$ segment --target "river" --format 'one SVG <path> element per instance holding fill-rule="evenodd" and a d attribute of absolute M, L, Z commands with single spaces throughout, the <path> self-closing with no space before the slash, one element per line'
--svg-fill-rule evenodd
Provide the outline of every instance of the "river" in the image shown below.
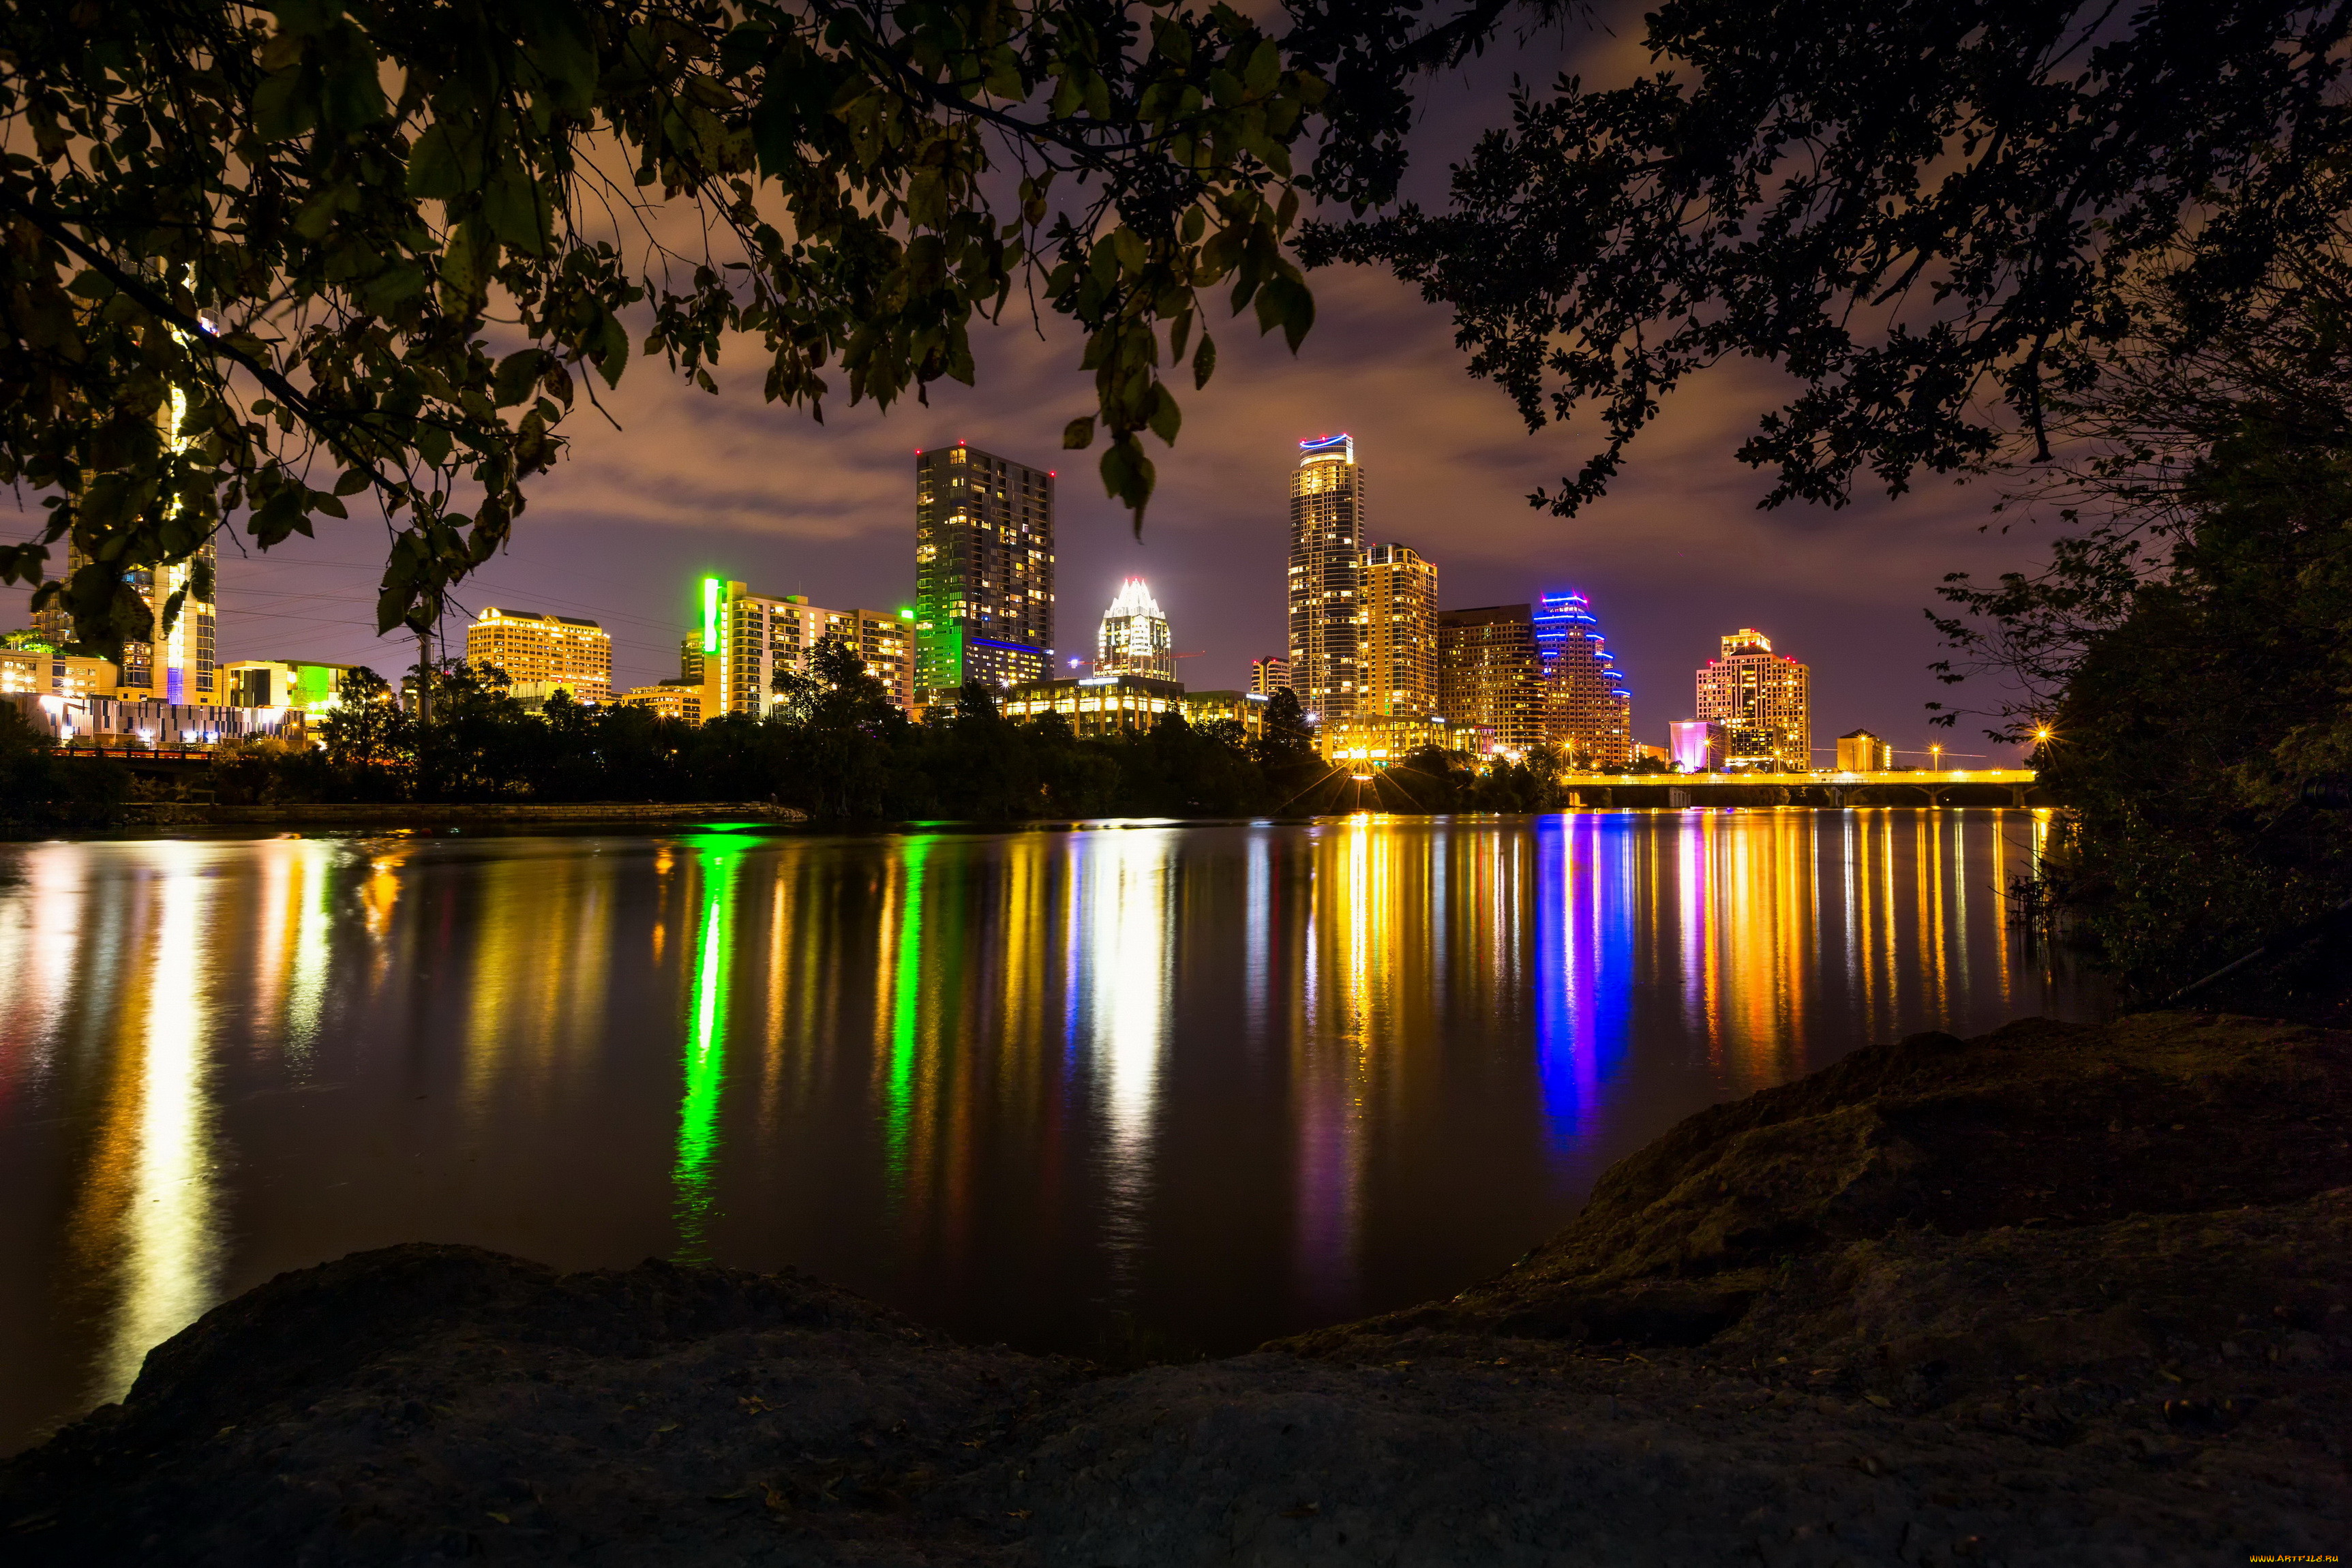
<path fill-rule="evenodd" d="M 1811 1072 L 1860 1045 L 1931 1027 L 1978 1033 L 2019 1015 L 2098 1016 L 2100 990 L 2005 931 L 2000 889 L 2032 865 L 2049 824 L 2040 812 L 1879 809 L 1579 813 L 1531 817 L 1391 818 L 830 835 L 713 826 L 664 834 L 215 837 L 0 845 L 0 1453 L 127 1387 L 145 1351 L 214 1304 L 282 1270 L 409 1239 L 480 1244 L 576 1269 L 663 1257 L 762 1269 L 794 1264 L 971 1339 L 1108 1356 L 1233 1352 L 1274 1335 L 1442 1295 L 1505 1265 L 1570 1217 L 1601 1170 L 1696 1109 Z"/>

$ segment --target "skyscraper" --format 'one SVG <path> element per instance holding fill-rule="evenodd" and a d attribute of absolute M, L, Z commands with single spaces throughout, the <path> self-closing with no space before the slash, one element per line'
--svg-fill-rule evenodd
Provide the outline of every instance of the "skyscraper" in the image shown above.
<path fill-rule="evenodd" d="M 1048 676 L 1054 654 L 1054 476 L 959 444 L 917 455 L 917 512 L 916 694 L 919 701 L 950 700 L 972 679 L 1000 689 Z"/>
<path fill-rule="evenodd" d="M 1696 717 L 1722 724 L 1727 764 L 1804 769 L 1811 765 L 1809 668 L 1792 657 L 1773 653 L 1770 639 L 1755 628 L 1743 628 L 1721 638 L 1721 656 L 1696 671 Z"/>
<path fill-rule="evenodd" d="M 1363 689 L 1357 710 L 1358 715 L 1425 719 L 1440 710 L 1437 647 L 1437 568 L 1409 548 L 1399 544 L 1375 544 L 1365 550 L 1362 562 L 1363 642 Z"/>
<path fill-rule="evenodd" d="M 1323 721 L 1353 717 L 1364 684 L 1361 595 L 1365 482 L 1349 435 L 1299 442 L 1300 458 L 1291 490 L 1291 547 L 1286 572 L 1288 647 L 1291 685 L 1303 709 Z"/>
<path fill-rule="evenodd" d="M 487 605 L 465 632 L 465 658 L 470 665 L 500 668 L 515 682 L 562 687 L 579 702 L 604 704 L 611 702 L 611 637 L 594 621 Z"/>
<path fill-rule="evenodd" d="M 1251 666 L 1251 692 L 1270 697 L 1276 691 L 1290 687 L 1289 659 L 1282 656 L 1265 656 L 1253 660 Z"/>
<path fill-rule="evenodd" d="M 1098 676 L 1129 674 L 1172 681 L 1176 676 L 1170 626 L 1142 578 L 1128 578 L 1101 622 L 1094 673 Z"/>
<path fill-rule="evenodd" d="M 1445 719 L 1454 726 L 1481 726 L 1492 731 L 1496 748 L 1520 753 L 1545 741 L 1549 703 L 1529 605 L 1521 604 L 1440 612 L 1437 617 L 1441 706 Z"/>
<path fill-rule="evenodd" d="M 1615 666 L 1585 595 L 1570 589 L 1544 593 L 1533 622 L 1535 638 L 1541 656 L 1549 709 L 1546 726 L 1548 738 L 1576 766 L 1619 769 L 1632 764 L 1630 689 Z"/>
<path fill-rule="evenodd" d="M 198 563 L 207 582 L 213 578 L 217 559 L 215 543 L 208 536 L 191 560 L 155 569 L 139 569 L 124 574 L 124 581 L 146 606 L 152 617 L 151 638 L 124 642 L 117 693 L 125 700 L 160 700 L 174 703 L 218 703 L 225 700 L 225 684 L 219 678 L 215 649 L 217 608 L 214 599 L 197 595 Z M 72 642 L 71 618 L 61 606 L 50 605 L 35 616 L 37 631 L 53 648 L 66 649 Z M 186 592 L 170 628 L 163 626 L 165 612 L 174 593 Z M 87 563 L 79 548 L 68 547 L 67 570 L 69 576 Z"/>

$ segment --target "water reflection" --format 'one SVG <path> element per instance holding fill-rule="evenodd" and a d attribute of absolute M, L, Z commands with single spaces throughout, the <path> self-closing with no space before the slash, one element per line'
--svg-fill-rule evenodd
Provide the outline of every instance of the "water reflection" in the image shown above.
<path fill-rule="evenodd" d="M 1694 1108 L 1805 1072 L 1867 1039 L 2091 1005 L 2000 931 L 1999 889 L 2041 853 L 2047 820 L 2021 812 L 1696 812 L 1185 827 L 1136 824 L 1071 833 L 882 836 L 62 844 L 0 850 L 0 1179 L 21 1199 L 0 1213 L 0 1445 L 127 1384 L 145 1350 L 232 1290 L 354 1247 L 422 1237 L 507 1247 L 569 1267 L 629 1263 L 651 1252 L 760 1268 L 803 1264 L 966 1333 L 1081 1350 L 1111 1311 L 1214 1350 L 1456 1288 L 1559 1224 L 1601 1167 Z"/>
<path fill-rule="evenodd" d="M 726 1029 L 730 997 L 730 978 L 735 947 L 736 876 L 744 841 L 715 834 L 694 842 L 699 877 L 697 902 L 700 911 L 692 958 L 676 1161 L 672 1175 L 676 1194 L 677 1234 L 677 1256 L 684 1261 L 703 1262 L 711 1259 L 707 1231 L 713 1200 L 714 1164 L 719 1143 L 718 1118 L 725 1069 Z"/>

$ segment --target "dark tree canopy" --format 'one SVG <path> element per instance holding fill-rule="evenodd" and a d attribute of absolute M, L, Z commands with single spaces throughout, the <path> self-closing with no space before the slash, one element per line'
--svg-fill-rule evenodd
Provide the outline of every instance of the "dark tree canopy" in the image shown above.
<path fill-rule="evenodd" d="M 1153 479 L 1140 436 L 1177 437 L 1176 374 L 1204 385 L 1216 364 L 1201 290 L 1298 343 L 1313 303 L 1284 245 L 1305 193 L 1362 205 L 1392 194 L 1415 63 L 1455 58 L 1492 23 L 1493 0 L 1423 16 L 1415 0 L 1301 5 L 1280 37 L 1229 6 L 1103 0 L 285 0 L 268 7 L 223 0 L 10 0 L 0 26 L 1 478 L 47 508 L 39 541 L 0 548 L 0 576 L 66 605 L 84 642 L 109 650 L 150 630 L 127 571 L 189 558 L 219 528 L 240 526 L 265 550 L 366 498 L 391 532 L 379 626 L 429 621 L 447 587 L 506 541 L 531 476 L 558 459 L 563 418 L 642 353 L 708 391 L 722 346 L 740 338 L 763 356 L 766 396 L 817 414 L 831 393 L 887 404 L 941 378 L 972 380 L 971 318 L 999 311 L 1020 283 L 1083 328 L 1099 411 L 1065 434 L 1078 447 L 1105 427 L 1104 481 L 1139 515 Z M 49 547 L 64 542 L 84 564 L 59 583 Z"/>
<path fill-rule="evenodd" d="M 1304 230 L 1305 259 L 1381 263 L 1452 307 L 1473 372 L 1502 384 L 1530 427 L 1595 409 L 1603 439 L 1584 469 L 1536 500 L 1567 515 L 1602 493 L 1663 395 L 1695 371 L 1738 354 L 1778 363 L 1800 386 L 1740 449 L 1745 460 L 1777 470 L 1766 504 L 1795 498 L 1842 504 L 1864 468 L 1896 491 L 1918 470 L 1950 471 L 1987 461 L 2013 436 L 2038 453 L 2052 390 L 2079 390 L 2095 377 L 2102 353 L 2143 321 L 2133 281 L 2153 265 L 2174 275 L 2184 321 L 2209 328 L 2226 321 L 2284 246 L 2314 240 L 2344 208 L 2348 170 L 2344 73 L 2352 5 L 2234 0 L 2149 0 L 2135 8 L 2075 0 L 1669 0 L 1644 19 L 1655 70 L 1625 87 L 1591 90 L 1574 79 L 1514 98 L 1512 127 L 1489 133 L 1454 175 L 1451 207 Z"/>
<path fill-rule="evenodd" d="M 1380 262 L 1454 306 L 1473 373 L 1500 380 L 1531 426 L 1598 405 L 1603 450 L 1546 500 L 1566 513 L 1601 492 L 1663 395 L 1694 370 L 1738 353 L 1778 363 L 1801 386 L 1742 450 L 1779 474 L 1769 497 L 1842 500 L 1864 468 L 1886 484 L 1986 461 L 2010 432 L 2040 437 L 2050 395 L 2081 390 L 2137 318 L 2129 281 L 2164 267 L 2187 321 L 2224 321 L 2281 247 L 2315 235 L 2345 204 L 2344 45 L 2352 5 L 2154 0 L 2137 9 L 2009 0 L 1675 0 L 1646 18 L 1657 70 L 1627 87 L 1526 92 L 1456 175 L 1449 211 L 1393 210 L 1419 74 L 1573 10 L 1560 0 L 1296 0 L 1265 20 L 1193 0 L 483 0 L 12 2 L 0 15 L 0 479 L 47 510 L 37 541 L 0 547 L 0 581 L 35 584 L 100 650 L 151 630 L 127 572 L 190 557 L 225 528 L 266 549 L 365 504 L 388 528 L 379 626 L 429 623 L 448 586 L 501 546 L 575 409 L 645 355 L 708 391 L 721 351 L 757 356 L 767 397 L 819 414 L 828 395 L 889 401 L 976 374 L 971 324 L 1031 296 L 1082 329 L 1097 410 L 1064 432 L 1139 519 L 1155 477 L 1142 437 L 1177 438 L 1181 378 L 1200 389 L 1213 374 L 1213 300 L 1297 344 L 1314 314 L 1300 260 Z"/>

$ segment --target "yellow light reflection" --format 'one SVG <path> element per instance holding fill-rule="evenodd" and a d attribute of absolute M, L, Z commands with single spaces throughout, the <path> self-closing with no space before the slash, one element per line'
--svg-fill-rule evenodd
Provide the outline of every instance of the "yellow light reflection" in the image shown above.
<path fill-rule="evenodd" d="M 221 1257 L 211 1080 L 211 1001 L 205 963 L 214 902 L 201 847 L 179 843 L 152 846 L 158 873 L 148 884 L 152 926 L 142 946 L 149 961 L 134 969 L 123 1021 L 126 1032 L 100 1121 L 91 1170 L 74 1212 L 72 1250 L 109 1300 L 93 1392 L 100 1399 L 116 1399 L 129 1387 L 148 1351 L 192 1321 L 215 1302 Z"/>

